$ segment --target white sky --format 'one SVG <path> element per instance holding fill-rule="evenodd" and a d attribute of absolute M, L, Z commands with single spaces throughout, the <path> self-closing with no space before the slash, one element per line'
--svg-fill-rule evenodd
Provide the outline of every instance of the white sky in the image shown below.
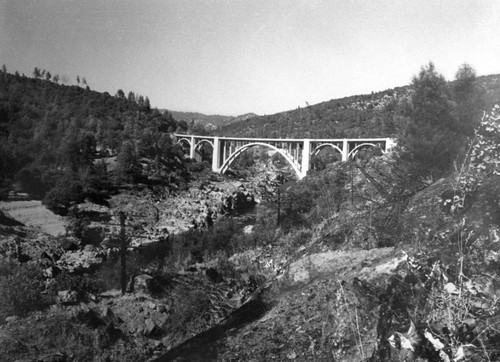
<path fill-rule="evenodd" d="M 382 90 L 409 83 L 421 66 L 432 60 L 446 79 L 452 79 L 459 66 L 465 62 L 471 64 L 479 75 L 500 73 L 500 0 L 413 0 L 409 1 L 345 0 L 115 0 L 0 0 L 0 64 L 5 64 L 10 73 L 16 71 L 30 76 L 35 66 L 69 77 L 72 83 L 76 83 L 76 75 L 85 76 L 92 89 L 115 94 L 118 89 L 139 93 L 150 98 L 153 107 L 182 111 L 197 111 L 209 114 L 237 115 L 250 112 L 270 114 L 336 98 Z"/>

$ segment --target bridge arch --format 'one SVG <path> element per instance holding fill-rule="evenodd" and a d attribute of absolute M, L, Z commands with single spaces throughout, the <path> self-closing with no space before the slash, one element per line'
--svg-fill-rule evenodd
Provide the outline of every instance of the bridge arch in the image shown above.
<path fill-rule="evenodd" d="M 373 143 L 366 142 L 356 146 L 353 150 L 350 151 L 348 155 L 348 159 L 356 157 L 357 154 L 361 149 L 371 147 L 376 148 L 380 148 L 380 146 Z"/>
<path fill-rule="evenodd" d="M 200 150 L 204 143 L 209 144 L 212 148 L 213 149 L 214 147 L 213 142 L 210 141 L 206 139 L 202 139 L 194 146 L 196 151 Z"/>
<path fill-rule="evenodd" d="M 301 176 L 301 172 L 299 167 L 290 155 L 281 149 L 269 144 L 261 142 L 255 142 L 247 144 L 242 146 L 235 151 L 225 160 L 220 169 L 220 173 L 224 174 L 232 163 L 233 163 L 238 156 L 251 147 L 262 146 L 270 148 L 276 151 L 285 158 L 285 159 L 291 166 L 300 180 Z"/>
<path fill-rule="evenodd" d="M 177 140 L 177 144 L 181 144 L 183 143 L 187 144 L 187 146 L 191 147 L 191 143 L 190 139 L 186 138 L 182 137 L 184 138 L 180 138 Z"/>
<path fill-rule="evenodd" d="M 321 150 L 326 148 L 329 147 L 330 147 L 337 151 L 342 155 L 342 151 L 338 146 L 331 143 L 324 143 L 319 145 L 313 150 L 312 154 L 313 156 L 317 156 Z"/>

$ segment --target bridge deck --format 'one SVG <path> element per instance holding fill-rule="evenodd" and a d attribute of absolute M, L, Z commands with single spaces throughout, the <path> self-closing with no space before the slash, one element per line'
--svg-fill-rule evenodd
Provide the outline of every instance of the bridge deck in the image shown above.
<path fill-rule="evenodd" d="M 341 142 L 345 140 L 349 141 L 364 142 L 375 142 L 386 141 L 391 138 L 345 138 L 327 139 L 305 138 L 263 138 L 239 137 L 217 136 L 204 136 L 185 134 L 174 134 L 174 136 L 181 138 L 189 138 L 193 137 L 195 138 L 212 139 L 219 138 L 220 140 L 235 141 L 260 142 L 258 141 L 271 142 L 301 142 L 305 140 L 309 140 L 313 142 Z"/>

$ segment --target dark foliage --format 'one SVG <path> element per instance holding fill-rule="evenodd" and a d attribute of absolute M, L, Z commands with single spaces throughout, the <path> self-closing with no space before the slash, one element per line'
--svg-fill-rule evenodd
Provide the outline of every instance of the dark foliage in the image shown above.
<path fill-rule="evenodd" d="M 62 213 L 67 212 L 68 206 L 87 197 L 101 200 L 112 186 L 112 181 L 141 181 L 157 183 L 182 182 L 187 176 L 181 148 L 173 144 L 170 134 L 181 126 L 169 113 L 151 109 L 149 99 L 131 92 L 127 99 L 123 91 L 118 91 L 116 96 L 92 91 L 87 87 L 59 85 L 54 77 L 48 78 L 48 73 L 37 68 L 34 73 L 35 79 L 3 72 L 0 77 L 0 195 L 4 195 L 16 184 L 18 191 L 24 191 L 39 199 L 45 198 L 46 204 Z"/>
<path fill-rule="evenodd" d="M 451 169 L 453 162 L 464 155 L 475 127 L 480 116 L 480 108 L 484 103 L 479 94 L 474 83 L 476 75 L 470 66 L 465 65 L 457 72 L 457 80 L 451 88 L 442 75 L 435 70 L 434 64 L 430 62 L 427 66 L 423 67 L 418 75 L 413 78 L 412 85 L 411 106 L 408 112 L 408 121 L 400 134 L 398 143 L 402 150 L 401 155 L 402 160 L 413 164 L 417 176 L 427 176 L 440 177 L 444 175 Z"/>

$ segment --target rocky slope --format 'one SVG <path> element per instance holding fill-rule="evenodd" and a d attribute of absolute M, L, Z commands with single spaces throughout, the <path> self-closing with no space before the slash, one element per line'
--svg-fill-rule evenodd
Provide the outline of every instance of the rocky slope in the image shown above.
<path fill-rule="evenodd" d="M 301 361 L 398 361 L 402 360 L 439 361 L 471 361 L 496 360 L 499 356 L 498 334 L 495 324 L 500 315 L 500 285 L 497 280 L 498 266 L 500 207 L 497 197 L 500 192 L 500 177 L 494 176 L 487 179 L 474 196 L 468 207 L 453 215 L 444 206 L 443 195 L 447 196 L 454 179 L 444 179 L 415 195 L 404 215 L 402 241 L 397 247 L 337 251 L 311 244 L 279 271 L 274 281 L 258 296 L 266 313 L 254 315 L 256 319 L 239 328 L 214 331 L 212 340 L 203 342 L 201 346 L 211 345 L 211 360 L 232 361 L 296 360 Z M 186 360 L 201 360 L 200 340 L 195 339 L 188 349 L 185 345 L 181 351 L 174 349 L 155 361 Z M 263 253 L 258 256 L 260 262 L 273 257 Z"/>

